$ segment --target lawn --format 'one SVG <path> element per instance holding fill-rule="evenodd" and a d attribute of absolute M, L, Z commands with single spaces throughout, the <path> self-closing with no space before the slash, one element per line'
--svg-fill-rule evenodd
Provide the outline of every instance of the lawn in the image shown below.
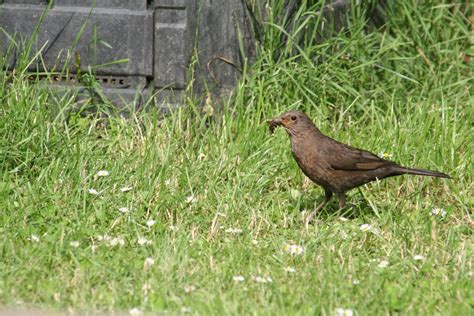
<path fill-rule="evenodd" d="M 96 113 L 83 114 L 72 94 L 50 95 L 43 85 L 26 80 L 25 67 L 32 57 L 24 56 L 14 74 L 0 70 L 0 304 L 11 309 L 37 308 L 55 310 L 189 313 L 193 314 L 324 315 L 345 314 L 365 315 L 412 314 L 469 315 L 474 309 L 473 264 L 473 113 L 474 103 L 472 62 L 465 57 L 473 40 L 465 6 L 426 1 L 403 0 L 387 11 L 387 25 L 377 28 L 364 19 L 364 9 L 353 10 L 348 29 L 330 39 L 317 42 L 313 33 L 296 42 L 297 34 L 283 42 L 277 22 L 264 25 L 264 33 L 255 64 L 248 66 L 233 94 L 221 100 L 209 99 L 204 108 L 189 94 L 183 107 L 164 117 L 151 108 L 124 117 L 104 114 L 111 108 L 100 103 Z M 282 129 L 270 136 L 265 120 L 290 109 L 304 110 L 324 133 L 344 143 L 388 156 L 403 165 L 441 171 L 452 175 L 452 180 L 413 176 L 391 178 L 350 191 L 347 206 L 339 212 L 335 198 L 307 229 L 300 219 L 320 201 L 324 191 L 305 178 L 291 156 L 288 137 Z M 315 21 L 317 16 L 306 12 L 293 22 L 302 27 Z"/>

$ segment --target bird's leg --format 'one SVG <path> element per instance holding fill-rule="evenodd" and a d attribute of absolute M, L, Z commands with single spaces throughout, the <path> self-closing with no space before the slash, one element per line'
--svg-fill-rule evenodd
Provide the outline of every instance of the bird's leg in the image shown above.
<path fill-rule="evenodd" d="M 328 203 L 331 198 L 333 194 L 332 191 L 325 189 L 325 196 L 323 201 L 306 217 L 304 221 L 306 226 L 307 225 L 314 219 L 314 218 L 317 213 L 318 212 Z"/>
<path fill-rule="evenodd" d="M 340 193 L 337 193 L 337 197 L 339 201 L 339 207 L 340 209 L 344 208 L 346 201 L 346 197 L 344 192 Z"/>

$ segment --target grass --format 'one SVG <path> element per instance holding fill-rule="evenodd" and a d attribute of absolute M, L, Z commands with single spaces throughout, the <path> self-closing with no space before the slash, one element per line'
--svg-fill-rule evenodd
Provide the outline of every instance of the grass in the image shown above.
<path fill-rule="evenodd" d="M 50 96 L 42 85 L 29 82 L 23 69 L 17 69 L 16 75 L 0 72 L 0 213 L 0 304 L 13 309 L 31 307 L 59 310 L 109 311 L 139 309 L 143 311 L 203 314 L 334 314 L 336 308 L 352 309 L 356 314 L 471 314 L 473 309 L 472 134 L 472 64 L 462 63 L 471 35 L 463 6 L 406 0 L 387 10 L 388 25 L 368 33 L 362 10 L 354 10 L 349 30 L 321 43 L 315 41 L 317 35 L 304 37 L 312 45 L 300 46 L 290 38 L 282 43 L 276 24 L 265 24 L 257 62 L 246 71 L 235 92 L 220 109 L 214 99 L 215 112 L 201 113 L 191 96 L 184 107 L 163 118 L 151 109 L 125 117 L 96 114 L 81 115 L 72 95 Z M 324 133 L 346 143 L 378 153 L 385 152 L 404 165 L 443 171 L 453 176 L 453 181 L 409 176 L 388 179 L 350 192 L 348 207 L 338 213 L 335 199 L 307 230 L 301 223 L 302 213 L 320 201 L 323 191 L 304 178 L 290 154 L 288 138 L 282 130 L 270 137 L 264 120 L 294 108 L 306 111 Z M 314 17 L 303 12 L 290 23 L 314 23 Z M 301 255 L 288 254 L 287 244 L 300 245 L 304 250 Z M 432 215 L 432 208 L 444 208 L 446 217 Z M 361 231 L 361 224 L 372 224 L 372 231 Z M 272 282 L 255 282 L 256 277 L 271 278 Z M 98 177 L 99 170 L 108 170 L 109 176 Z M 244 282 L 233 281 L 233 276 L 244 276 Z M 284 48 L 276 58 L 274 52 L 277 47 Z M 131 209 L 127 214 L 119 211 L 122 206 Z M 138 244 L 143 237 L 152 244 Z M 385 259 L 387 267 L 379 266 Z"/>

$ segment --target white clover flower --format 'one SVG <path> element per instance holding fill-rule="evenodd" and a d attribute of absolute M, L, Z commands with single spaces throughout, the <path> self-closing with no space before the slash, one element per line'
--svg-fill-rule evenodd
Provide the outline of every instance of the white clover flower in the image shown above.
<path fill-rule="evenodd" d="M 130 308 L 129 313 L 132 316 L 134 316 L 141 315 L 142 313 L 142 311 L 138 308 L 136 307 L 131 309 Z"/>
<path fill-rule="evenodd" d="M 133 188 L 132 186 L 126 186 L 121 188 L 120 187 L 120 191 L 123 193 L 131 191 Z"/>
<path fill-rule="evenodd" d="M 243 232 L 242 229 L 238 228 L 229 228 L 225 230 L 226 233 L 235 234 L 241 234 Z"/>
<path fill-rule="evenodd" d="M 147 221 L 146 224 L 149 228 L 150 227 L 154 225 L 156 223 L 155 220 L 151 219 Z"/>
<path fill-rule="evenodd" d="M 363 224 L 359 227 L 360 229 L 360 230 L 364 232 L 368 232 L 373 230 L 373 228 L 371 224 Z"/>
<path fill-rule="evenodd" d="M 302 246 L 294 244 L 286 244 L 284 248 L 284 250 L 290 254 L 291 255 L 299 255 L 303 254 L 304 250 L 304 249 Z"/>
<path fill-rule="evenodd" d="M 190 293 L 196 290 L 196 287 L 193 285 L 188 285 L 184 287 L 185 294 L 186 293 Z"/>
<path fill-rule="evenodd" d="M 424 256 L 420 255 L 414 255 L 413 258 L 413 260 L 417 261 L 421 261 L 425 259 Z"/>
<path fill-rule="evenodd" d="M 288 273 L 296 273 L 296 269 L 293 267 L 287 266 L 289 267 L 287 267 L 283 270 Z"/>
<path fill-rule="evenodd" d="M 197 198 L 193 195 L 189 195 L 191 196 L 186 197 L 186 202 L 189 203 L 195 203 L 197 202 Z"/>
<path fill-rule="evenodd" d="M 236 275 L 238 276 L 233 276 L 233 281 L 238 282 L 243 282 L 245 279 L 245 277 L 240 275 Z"/>
<path fill-rule="evenodd" d="M 380 260 L 379 264 L 378 265 L 379 268 L 385 268 L 389 266 L 389 262 L 386 260 Z"/>
<path fill-rule="evenodd" d="M 447 213 L 445 209 L 443 208 L 433 208 L 431 211 L 431 215 L 435 217 L 441 217 L 439 218 L 444 219 L 446 217 Z"/>
<path fill-rule="evenodd" d="M 37 235 L 33 234 L 32 234 L 28 239 L 33 242 L 39 242 L 40 240 L 40 239 Z"/>
<path fill-rule="evenodd" d="M 139 237 L 137 241 L 137 243 L 141 246 L 146 245 L 150 245 L 154 242 L 151 240 L 149 240 L 143 237 Z"/>
<path fill-rule="evenodd" d="M 110 175 L 109 171 L 105 170 L 101 170 L 97 172 L 96 176 L 99 177 L 105 177 Z"/>
<path fill-rule="evenodd" d="M 70 244 L 70 246 L 74 248 L 78 248 L 80 244 L 80 242 L 78 241 L 71 241 Z"/>
<path fill-rule="evenodd" d="M 350 309 L 340 308 L 336 308 L 335 311 L 336 316 L 351 316 L 353 315 L 353 311 Z"/>
<path fill-rule="evenodd" d="M 115 246 L 123 246 L 125 245 L 125 241 L 124 239 L 120 237 L 117 237 L 110 240 L 110 246 L 114 247 Z"/>
<path fill-rule="evenodd" d="M 90 188 L 89 190 L 88 188 L 88 193 L 92 195 L 99 195 L 99 192 L 96 190 L 92 188 Z"/>
<path fill-rule="evenodd" d="M 252 278 L 255 282 L 260 283 L 272 283 L 273 281 L 271 277 L 257 276 L 253 276 Z"/>

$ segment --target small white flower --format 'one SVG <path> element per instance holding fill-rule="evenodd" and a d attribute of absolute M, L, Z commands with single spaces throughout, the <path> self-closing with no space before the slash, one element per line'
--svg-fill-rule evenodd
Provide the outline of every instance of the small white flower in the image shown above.
<path fill-rule="evenodd" d="M 225 230 L 226 233 L 235 234 L 240 234 L 242 233 L 242 229 L 238 228 L 229 228 Z"/>
<path fill-rule="evenodd" d="M 149 240 L 143 237 L 139 237 L 137 241 L 137 243 L 141 246 L 146 245 L 150 245 L 154 242 L 151 240 Z"/>
<path fill-rule="evenodd" d="M 189 195 L 191 196 L 186 197 L 186 202 L 189 203 L 193 203 L 197 202 L 197 198 L 193 195 Z"/>
<path fill-rule="evenodd" d="M 253 276 L 252 278 L 255 282 L 260 283 L 269 283 L 273 282 L 272 278 L 268 277 L 260 276 Z"/>
<path fill-rule="evenodd" d="M 166 180 L 165 180 L 164 184 L 167 186 L 171 185 L 171 181 L 172 180 L 168 179 Z"/>
<path fill-rule="evenodd" d="M 123 194 L 124 193 L 132 190 L 134 188 L 131 186 L 127 186 L 120 188 L 120 190 Z"/>
<path fill-rule="evenodd" d="M 33 234 L 32 234 L 28 239 L 33 242 L 39 242 L 40 240 L 40 239 L 37 235 Z"/>
<path fill-rule="evenodd" d="M 90 189 L 88 189 L 88 193 L 92 195 L 99 195 L 99 192 L 96 190 L 92 188 Z"/>
<path fill-rule="evenodd" d="M 414 255 L 413 258 L 413 260 L 417 261 L 421 261 L 425 259 L 424 256 L 420 255 Z"/>
<path fill-rule="evenodd" d="M 80 244 L 80 242 L 78 241 L 71 241 L 70 244 L 70 246 L 74 248 L 78 248 Z"/>
<path fill-rule="evenodd" d="M 372 225 L 368 224 L 363 224 L 359 227 L 361 231 L 366 232 L 372 231 L 373 229 Z"/>
<path fill-rule="evenodd" d="M 355 279 L 352 281 L 353 286 L 354 285 L 357 285 L 361 282 L 359 280 Z"/>
<path fill-rule="evenodd" d="M 109 235 L 105 234 L 103 235 L 98 235 L 97 237 L 98 241 L 103 241 L 107 242 L 111 240 L 111 237 Z"/>
<path fill-rule="evenodd" d="M 240 275 L 236 275 L 238 276 L 233 276 L 233 281 L 238 282 L 243 282 L 245 279 L 245 277 Z"/>
<path fill-rule="evenodd" d="M 120 207 L 119 210 L 121 213 L 129 213 L 130 211 L 131 210 L 127 207 Z"/>
<path fill-rule="evenodd" d="M 447 213 L 445 209 L 443 208 L 433 208 L 431 211 L 431 215 L 437 217 L 441 217 L 441 219 L 444 219 L 446 217 Z"/>
<path fill-rule="evenodd" d="M 98 176 L 96 177 L 105 177 L 110 175 L 109 171 L 105 170 L 101 170 L 99 171 L 98 171 L 96 175 Z"/>
<path fill-rule="evenodd" d="M 144 270 L 147 271 L 154 265 L 155 261 L 153 258 L 149 257 L 145 259 L 144 264 Z"/>
<path fill-rule="evenodd" d="M 353 315 L 353 311 L 350 309 L 340 308 L 336 308 L 335 310 L 335 314 L 338 316 L 351 316 Z"/>
<path fill-rule="evenodd" d="M 378 265 L 379 268 L 384 268 L 388 267 L 389 263 L 387 260 L 380 260 L 379 264 Z"/>
<path fill-rule="evenodd" d="M 186 293 L 190 293 L 196 290 L 196 287 L 193 285 L 188 285 L 184 287 L 185 294 Z"/>
<path fill-rule="evenodd" d="M 152 219 L 151 219 L 147 221 L 146 224 L 148 227 L 149 227 L 153 226 L 156 222 Z"/>
<path fill-rule="evenodd" d="M 394 155 L 389 153 L 383 152 L 381 152 L 377 155 L 380 157 L 384 159 L 391 159 L 393 156 Z"/>
<path fill-rule="evenodd" d="M 293 267 L 287 266 L 289 267 L 287 267 L 283 270 L 288 273 L 296 273 L 296 269 Z"/>
<path fill-rule="evenodd" d="M 91 247 L 92 254 L 93 253 L 95 253 L 97 248 L 97 245 L 93 244 Z"/>
<path fill-rule="evenodd" d="M 143 314 L 142 313 L 140 309 L 135 307 L 136 308 L 133 308 L 129 310 L 129 314 L 133 316 L 139 315 Z"/>
<path fill-rule="evenodd" d="M 124 239 L 120 237 L 117 237 L 110 240 L 110 246 L 114 247 L 115 246 L 123 246 L 125 245 L 125 241 Z"/>
<path fill-rule="evenodd" d="M 294 244 L 286 244 L 284 248 L 286 252 L 287 252 L 291 255 L 300 255 L 304 252 L 304 248 L 302 246 Z"/>
<path fill-rule="evenodd" d="M 192 311 L 193 310 L 189 307 L 183 306 L 181 309 L 181 313 L 191 313 Z"/>

